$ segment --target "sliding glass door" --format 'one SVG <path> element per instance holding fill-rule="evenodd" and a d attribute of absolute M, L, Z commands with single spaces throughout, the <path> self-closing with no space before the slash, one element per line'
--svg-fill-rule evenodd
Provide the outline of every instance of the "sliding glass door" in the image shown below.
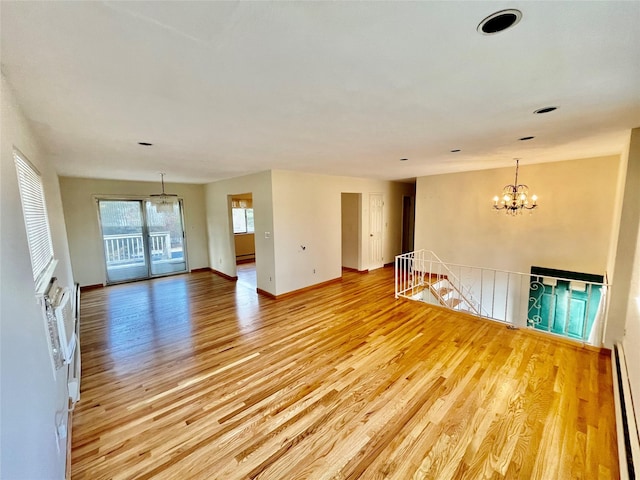
<path fill-rule="evenodd" d="M 150 275 L 155 276 L 187 271 L 181 207 L 181 202 L 166 204 L 159 208 L 152 202 L 145 201 L 150 259 Z"/>
<path fill-rule="evenodd" d="M 141 201 L 121 200 L 98 200 L 107 277 L 107 283 L 115 283 L 140 279 L 148 277 L 149 268 L 144 239 L 145 235 L 144 222 L 141 206 Z"/>
<path fill-rule="evenodd" d="M 107 284 L 124 282 L 187 271 L 186 248 L 184 240 L 181 201 L 160 206 L 145 200 L 122 200 L 100 199 L 98 203 L 107 278 Z"/>

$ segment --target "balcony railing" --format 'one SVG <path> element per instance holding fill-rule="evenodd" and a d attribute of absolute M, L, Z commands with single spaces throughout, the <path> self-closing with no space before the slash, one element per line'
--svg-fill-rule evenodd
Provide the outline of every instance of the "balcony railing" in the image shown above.
<path fill-rule="evenodd" d="M 106 235 L 103 237 L 105 254 L 107 263 L 107 267 L 113 267 L 125 265 L 142 264 L 145 262 L 144 239 L 142 234 L 121 234 L 117 235 Z M 171 260 L 173 255 L 171 244 L 171 239 L 170 232 L 154 232 L 149 234 L 149 245 L 151 257 L 153 261 Z M 182 251 L 181 246 L 178 250 Z"/>
<path fill-rule="evenodd" d="M 574 279 L 469 266 L 442 262 L 432 251 L 420 250 L 396 256 L 395 275 L 395 296 L 417 300 L 509 324 L 513 326 L 530 328 L 597 346 L 602 344 L 604 321 L 609 285 L 605 283 L 578 281 Z"/>

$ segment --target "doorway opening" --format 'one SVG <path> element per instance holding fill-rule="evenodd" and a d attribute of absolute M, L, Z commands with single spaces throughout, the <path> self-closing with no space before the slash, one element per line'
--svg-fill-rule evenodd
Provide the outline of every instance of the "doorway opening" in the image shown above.
<path fill-rule="evenodd" d="M 255 228 L 254 218 L 253 199 L 252 193 L 230 195 L 230 212 L 232 223 L 233 246 L 238 282 L 255 290 L 257 286 L 256 269 Z"/>
<path fill-rule="evenodd" d="M 403 254 L 414 251 L 415 212 L 415 197 L 404 195 L 402 202 L 402 232 L 401 249 Z"/>
<path fill-rule="evenodd" d="M 155 203 L 147 200 L 130 200 L 98 199 L 98 211 L 102 237 L 107 285 L 161 276 L 187 272 L 187 254 L 184 229 L 182 200 L 177 201 L 164 208 L 158 209 Z"/>
<path fill-rule="evenodd" d="M 361 219 L 362 201 L 362 195 L 359 193 L 341 193 L 341 200 L 342 262 L 342 268 L 352 270 L 362 270 L 361 239 L 361 231 L 362 223 Z"/>

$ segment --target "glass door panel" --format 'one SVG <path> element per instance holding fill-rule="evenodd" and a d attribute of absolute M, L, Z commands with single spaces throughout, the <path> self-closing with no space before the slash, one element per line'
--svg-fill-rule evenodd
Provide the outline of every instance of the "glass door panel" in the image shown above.
<path fill-rule="evenodd" d="M 181 272 L 185 272 L 187 268 L 186 254 L 184 240 L 181 202 L 176 202 L 161 204 L 145 201 L 148 236 L 148 248 L 151 260 L 150 265 L 150 275 L 155 276 Z"/>
<path fill-rule="evenodd" d="M 146 278 L 149 270 L 148 266 L 144 236 L 145 229 L 142 208 L 142 202 L 138 200 L 99 200 L 98 202 L 107 277 L 107 283 L 117 283 Z"/>

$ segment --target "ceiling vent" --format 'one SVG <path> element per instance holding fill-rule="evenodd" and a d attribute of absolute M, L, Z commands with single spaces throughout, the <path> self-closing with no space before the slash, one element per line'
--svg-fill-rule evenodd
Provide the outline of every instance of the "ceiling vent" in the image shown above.
<path fill-rule="evenodd" d="M 480 22 L 477 28 L 478 32 L 483 35 L 492 35 L 503 31 L 517 24 L 522 19 L 522 13 L 516 9 L 509 9 L 496 12 L 490 15 Z"/>
<path fill-rule="evenodd" d="M 548 106 L 550 107 L 546 107 L 538 109 L 533 112 L 535 114 L 542 114 L 551 112 L 557 110 L 558 107 L 552 106 Z"/>

